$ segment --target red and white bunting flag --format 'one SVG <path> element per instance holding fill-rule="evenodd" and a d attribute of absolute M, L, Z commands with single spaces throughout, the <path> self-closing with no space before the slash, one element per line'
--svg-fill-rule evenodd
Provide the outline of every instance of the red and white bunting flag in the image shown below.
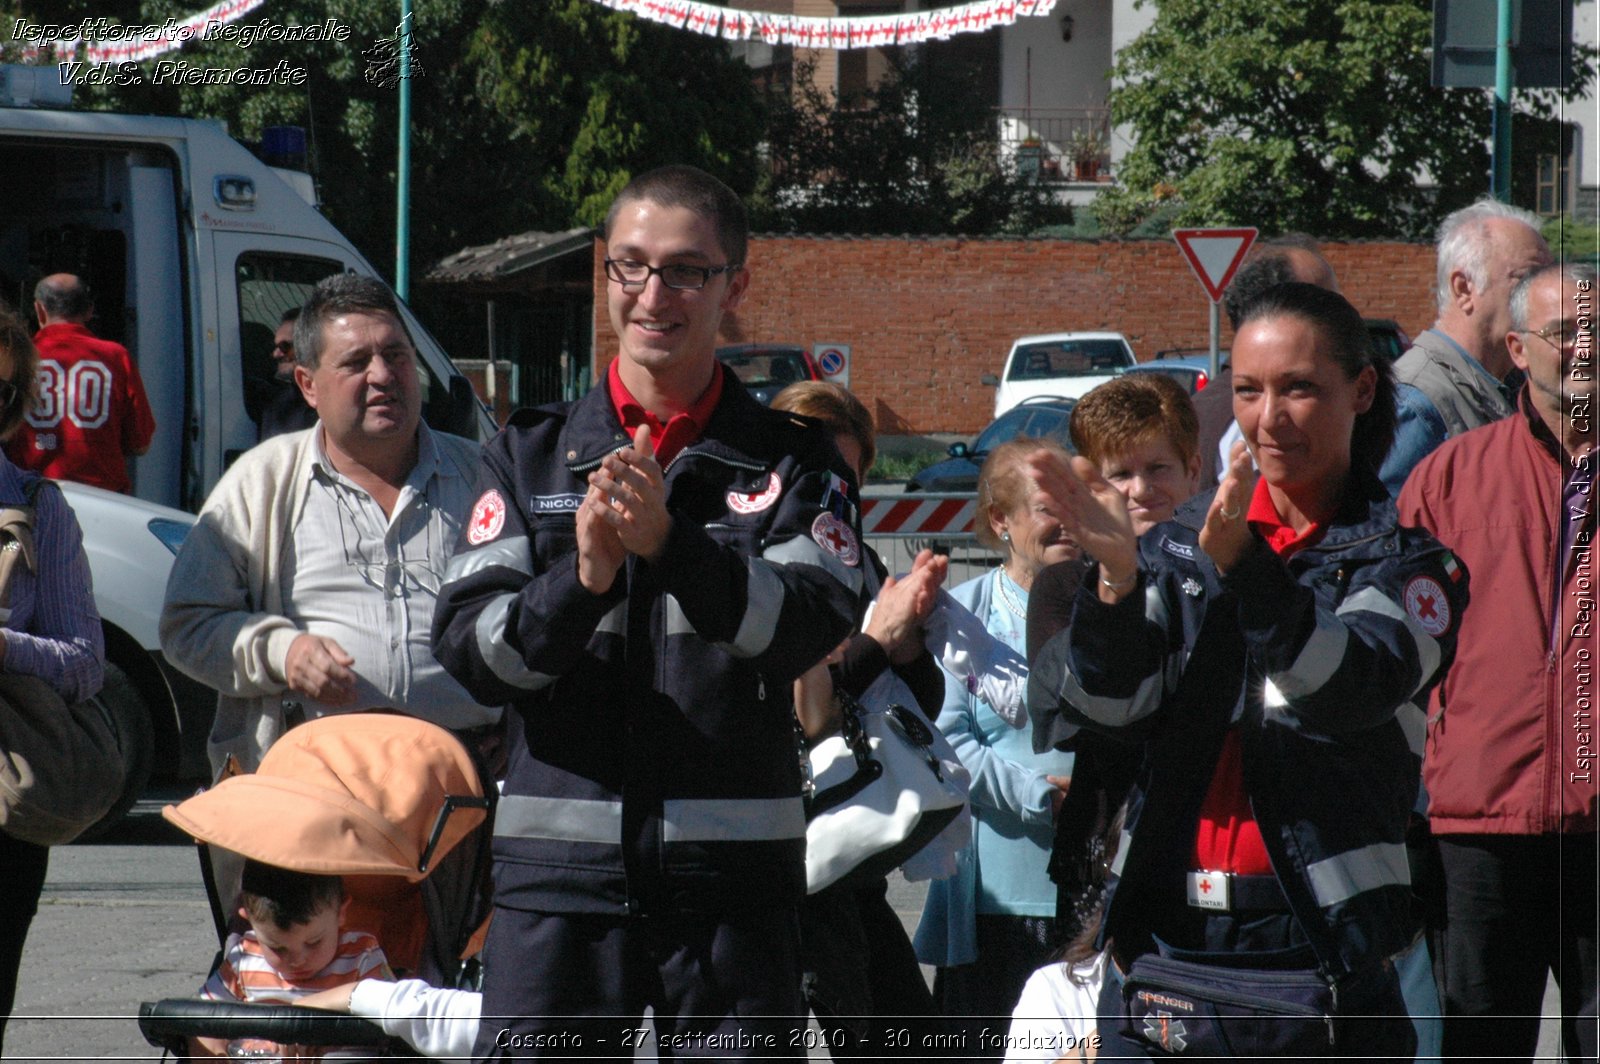
<path fill-rule="evenodd" d="M 842 50 L 853 48 L 914 44 L 1014 24 L 1017 18 L 1049 15 L 1057 0 L 975 0 L 949 7 L 900 15 L 817 18 L 762 12 L 750 12 L 706 3 L 701 0 L 591 0 L 609 8 L 681 29 L 732 40 L 761 39 L 764 43 L 789 45 L 802 48 Z M 216 7 L 245 3 L 254 8 L 265 0 L 223 0 Z"/>
<path fill-rule="evenodd" d="M 721 15 L 721 34 L 723 38 L 730 40 L 748 40 L 751 35 L 751 19 L 747 13 L 730 10 L 725 10 Z"/>

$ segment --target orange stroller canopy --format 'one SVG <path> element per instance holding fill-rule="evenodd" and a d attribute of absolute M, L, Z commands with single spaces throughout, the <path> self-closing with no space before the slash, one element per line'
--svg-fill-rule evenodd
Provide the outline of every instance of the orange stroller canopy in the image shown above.
<path fill-rule="evenodd" d="M 401 876 L 415 883 L 485 820 L 484 787 L 472 758 L 454 736 L 438 726 L 414 718 L 384 713 L 355 713 L 323 717 L 291 729 L 270 747 L 255 773 L 231 777 L 193 798 L 163 808 L 163 817 L 198 840 L 270 864 L 311 873 L 364 876 Z M 428 848 L 441 816 L 446 818 L 431 853 Z M 461 799 L 477 800 L 477 807 L 457 806 Z"/>

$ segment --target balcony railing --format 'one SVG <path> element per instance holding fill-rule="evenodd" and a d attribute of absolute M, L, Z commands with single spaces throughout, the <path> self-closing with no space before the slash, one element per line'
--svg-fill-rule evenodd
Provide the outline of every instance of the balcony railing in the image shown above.
<path fill-rule="evenodd" d="M 1020 171 L 1050 181 L 1096 181 L 1109 179 L 1110 113 L 1106 107 L 1050 108 L 996 108 L 1002 152 L 1016 163 Z"/>

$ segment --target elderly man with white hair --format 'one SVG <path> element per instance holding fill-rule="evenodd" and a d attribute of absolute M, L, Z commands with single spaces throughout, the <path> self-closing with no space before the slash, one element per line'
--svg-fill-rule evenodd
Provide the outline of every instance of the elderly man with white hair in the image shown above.
<path fill-rule="evenodd" d="M 1504 338 L 1511 328 L 1509 303 L 1513 288 L 1525 276 L 1552 261 L 1550 251 L 1539 231 L 1539 219 L 1530 212 L 1485 197 L 1447 216 L 1438 230 L 1436 278 L 1437 319 L 1394 364 L 1397 382 L 1417 389 L 1401 388 L 1397 397 L 1398 420 L 1395 444 L 1381 476 L 1394 495 L 1413 466 L 1446 439 L 1506 417 L 1513 410 L 1505 380 L 1513 369 Z"/>

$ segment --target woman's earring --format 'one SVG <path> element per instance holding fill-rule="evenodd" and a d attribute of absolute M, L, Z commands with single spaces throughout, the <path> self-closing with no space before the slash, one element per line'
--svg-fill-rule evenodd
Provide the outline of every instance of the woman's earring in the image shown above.
<path fill-rule="evenodd" d="M 1009 545 L 1011 542 L 1011 537 L 1009 531 L 1005 531 L 1001 533 L 1000 538 L 1002 542 Z"/>

